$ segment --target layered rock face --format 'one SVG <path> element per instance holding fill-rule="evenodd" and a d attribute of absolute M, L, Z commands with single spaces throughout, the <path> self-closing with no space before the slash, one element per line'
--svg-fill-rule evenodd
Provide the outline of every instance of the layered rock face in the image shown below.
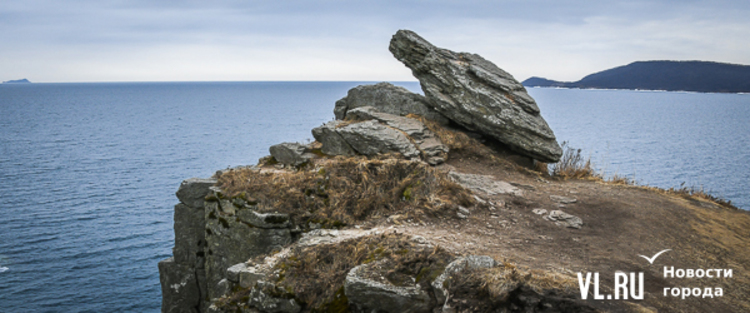
<path fill-rule="evenodd" d="M 287 214 L 257 213 L 253 205 L 241 199 L 228 200 L 223 198 L 220 191 L 213 186 L 217 180 L 209 179 L 191 178 L 183 182 L 177 192 L 177 196 L 181 203 L 175 206 L 175 246 L 173 250 L 174 257 L 160 262 L 159 268 L 162 291 L 162 312 L 176 313 L 187 312 L 207 312 L 211 300 L 223 296 L 230 291 L 231 284 L 227 280 L 227 269 L 235 264 L 246 261 L 250 258 L 280 249 L 291 242 L 291 226 Z"/>
<path fill-rule="evenodd" d="M 432 165 L 436 165 L 445 162 L 449 150 L 422 122 L 411 118 L 380 112 L 370 105 L 348 110 L 346 116 L 355 122 L 349 124 L 339 121 L 333 121 L 312 130 L 312 134 L 318 142 L 322 143 L 321 151 L 328 155 L 350 155 L 359 154 L 368 156 L 392 152 L 398 153 L 409 159 L 421 159 Z"/>
<path fill-rule="evenodd" d="M 477 54 L 459 53 L 436 47 L 415 33 L 407 30 L 399 30 L 392 38 L 389 49 L 397 59 L 411 69 L 414 76 L 418 78 L 430 106 L 449 119 L 467 128 L 490 136 L 508 145 L 515 151 L 544 162 L 558 162 L 563 152 L 552 131 L 541 116 L 540 111 L 535 102 L 526 92 L 523 86 L 509 74 Z"/>

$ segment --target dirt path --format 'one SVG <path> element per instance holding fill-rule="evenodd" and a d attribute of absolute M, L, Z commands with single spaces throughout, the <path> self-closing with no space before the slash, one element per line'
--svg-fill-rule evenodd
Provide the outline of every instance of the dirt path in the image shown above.
<path fill-rule="evenodd" d="M 601 287 L 613 286 L 614 272 L 644 272 L 646 298 L 638 304 L 663 312 L 750 312 L 750 233 L 750 214 L 744 211 L 729 210 L 710 203 L 666 194 L 640 187 L 610 184 L 587 180 L 551 181 L 504 166 L 462 159 L 450 161 L 443 169 L 472 174 L 491 175 L 497 179 L 508 182 L 522 190 L 522 196 L 506 194 L 492 195 L 477 193 L 489 205 L 470 208 L 467 219 L 452 218 L 421 221 L 382 219 L 383 223 L 394 231 L 419 235 L 455 253 L 464 254 L 490 255 L 497 260 L 511 262 L 521 267 L 565 273 L 575 277 L 578 272 L 597 272 L 602 275 Z M 664 278 L 663 271 L 665 266 L 686 269 L 733 269 L 733 278 L 712 278 L 694 279 Z M 715 298 L 689 297 L 685 299 L 663 295 L 664 287 L 723 288 L 724 296 Z M 578 217 L 584 222 L 580 229 L 559 226 L 535 213 L 533 209 L 560 210 Z M 588 300 L 592 305 L 607 310 L 619 311 L 623 306 L 604 301 Z M 651 264 L 638 255 L 652 256 L 663 249 L 670 249 Z M 575 203 L 562 203 L 550 195 L 574 199 Z"/>

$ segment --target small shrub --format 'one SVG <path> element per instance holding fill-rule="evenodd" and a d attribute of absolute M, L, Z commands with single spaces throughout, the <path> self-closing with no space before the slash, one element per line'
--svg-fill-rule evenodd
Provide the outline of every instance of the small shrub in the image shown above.
<path fill-rule="evenodd" d="M 601 177 L 594 172 L 590 159 L 585 159 L 581 154 L 582 149 L 575 149 L 569 146 L 566 141 L 561 144 L 563 150 L 563 154 L 559 162 L 552 164 L 551 169 L 551 176 L 566 179 L 572 178 L 577 179 L 595 178 L 600 179 Z"/>

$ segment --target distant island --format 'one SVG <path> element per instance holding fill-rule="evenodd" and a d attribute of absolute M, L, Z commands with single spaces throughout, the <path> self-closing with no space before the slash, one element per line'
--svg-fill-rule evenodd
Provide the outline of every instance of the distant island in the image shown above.
<path fill-rule="evenodd" d="M 525 87 L 552 87 L 575 88 L 608 89 L 653 90 L 680 91 L 713 92 L 729 93 L 750 92 L 750 66 L 724 63 L 701 61 L 639 61 L 630 64 L 591 74 L 576 82 L 561 82 L 538 77 L 532 77 L 522 82 Z"/>
<path fill-rule="evenodd" d="M 32 83 L 29 80 L 24 78 L 25 79 L 16 80 L 12 80 L 2 82 L 5 84 L 10 84 L 27 83 Z"/>

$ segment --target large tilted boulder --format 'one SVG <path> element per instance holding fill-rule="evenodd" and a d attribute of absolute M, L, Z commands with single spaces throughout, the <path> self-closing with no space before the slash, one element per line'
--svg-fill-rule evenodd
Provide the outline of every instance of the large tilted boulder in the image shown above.
<path fill-rule="evenodd" d="M 380 112 L 403 116 L 410 114 L 416 114 L 435 121 L 442 124 L 447 124 L 448 120 L 429 106 L 424 96 L 413 93 L 402 87 L 395 86 L 386 82 L 382 82 L 374 85 L 361 85 L 349 90 L 347 96 L 339 100 L 335 104 L 334 113 L 337 120 L 342 120 L 346 118 L 349 110 L 365 106 L 371 106 Z"/>
<path fill-rule="evenodd" d="M 467 128 L 492 137 L 504 143 L 517 152 L 544 162 L 558 162 L 563 152 L 549 126 L 541 116 L 540 111 L 535 102 L 526 92 L 524 87 L 509 74 L 477 54 L 459 53 L 436 47 L 412 31 L 400 30 L 392 37 L 389 49 L 397 59 L 411 69 L 414 76 L 418 78 L 429 104 L 438 112 L 455 122 Z"/>

